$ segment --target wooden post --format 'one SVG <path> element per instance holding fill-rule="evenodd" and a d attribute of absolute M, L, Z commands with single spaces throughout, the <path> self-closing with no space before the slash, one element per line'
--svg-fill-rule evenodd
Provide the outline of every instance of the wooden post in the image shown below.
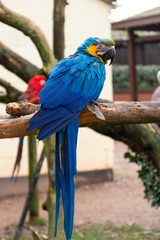
<path fill-rule="evenodd" d="M 133 29 L 129 29 L 129 37 L 128 54 L 129 64 L 130 78 L 130 82 L 131 96 L 131 100 L 133 101 L 137 101 L 138 99 L 137 93 L 138 87 L 137 89 L 136 73 L 136 55 L 135 50 L 136 52 L 135 46 L 134 31 Z"/>
<path fill-rule="evenodd" d="M 35 135 L 32 135 L 28 137 L 28 154 L 29 172 L 29 177 L 28 175 L 29 181 L 29 189 L 34 175 L 37 163 L 37 152 L 36 139 Z M 30 205 L 30 221 L 36 220 L 38 218 L 39 214 L 38 194 L 38 187 L 36 186 L 32 199 Z"/>
<path fill-rule="evenodd" d="M 144 45 L 142 42 L 140 45 L 140 64 L 145 65 L 145 56 Z"/>

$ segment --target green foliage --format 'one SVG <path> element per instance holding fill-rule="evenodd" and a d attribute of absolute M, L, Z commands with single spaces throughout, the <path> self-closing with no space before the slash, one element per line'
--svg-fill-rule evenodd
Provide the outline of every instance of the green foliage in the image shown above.
<path fill-rule="evenodd" d="M 30 225 L 35 226 L 46 226 L 47 224 L 47 223 L 46 219 L 42 218 L 40 218 L 34 221 L 30 222 Z"/>
<path fill-rule="evenodd" d="M 113 240 L 111 239 L 120 240 L 124 239 L 135 240 L 156 240 L 160 239 L 160 229 L 147 229 L 139 225 L 124 225 L 118 226 L 110 222 L 106 222 L 106 223 L 97 224 L 85 223 L 79 226 L 74 226 L 74 231 L 72 236 L 72 240 Z M 21 237 L 20 240 L 33 240 L 30 230 L 29 232 L 25 232 Z M 4 236 L 0 235 L 0 239 L 7 240 L 11 240 L 13 239 L 13 235 Z M 42 238 L 44 240 L 46 239 L 47 235 L 42 233 L 40 235 Z M 60 238 L 55 238 L 55 240 L 57 239 L 58 240 Z"/>
<path fill-rule="evenodd" d="M 137 65 L 136 67 L 137 77 L 138 89 L 141 91 L 153 91 L 158 85 L 157 77 L 157 73 L 160 69 L 160 66 L 158 65 L 147 65 L 145 66 L 141 65 Z M 113 87 L 114 91 L 121 92 L 126 92 L 128 91 L 130 86 L 129 79 L 129 66 L 127 65 L 113 65 Z"/>
<path fill-rule="evenodd" d="M 20 240 L 33 240 L 33 239 L 32 235 L 24 235 L 20 237 Z M 3 236 L 1 238 L 1 234 L 0 236 L 0 240 L 13 240 L 14 238 L 14 236 L 5 236 L 7 237 Z"/>
<path fill-rule="evenodd" d="M 133 162 L 138 164 L 142 168 L 138 171 L 138 175 L 141 179 L 143 183 L 145 188 L 144 192 L 145 194 L 145 198 L 148 199 L 153 207 L 157 207 L 157 209 L 160 205 L 160 177 L 158 173 L 158 170 L 153 167 L 153 166 L 146 162 L 140 157 L 139 157 L 137 153 L 133 153 L 127 152 L 124 157 L 127 158 L 129 158 L 130 162 Z"/>

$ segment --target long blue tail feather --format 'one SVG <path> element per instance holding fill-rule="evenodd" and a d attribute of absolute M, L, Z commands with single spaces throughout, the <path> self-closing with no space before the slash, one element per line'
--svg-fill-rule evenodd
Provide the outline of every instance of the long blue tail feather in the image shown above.
<path fill-rule="evenodd" d="M 55 164 L 55 179 L 56 195 L 56 204 L 55 221 L 55 231 L 54 236 L 56 236 L 57 232 L 57 227 L 59 214 L 60 204 L 60 160 L 59 162 L 60 158 L 60 153 L 61 155 L 60 148 L 59 135 L 57 132 L 56 137 L 56 147 Z"/>
<path fill-rule="evenodd" d="M 76 154 L 77 138 L 79 122 L 79 116 L 78 116 L 72 120 L 63 130 L 64 130 L 64 134 L 63 138 L 64 144 L 64 155 L 62 160 L 62 132 L 57 132 L 56 137 L 56 173 L 55 177 L 56 189 L 56 203 L 55 226 L 55 235 L 56 237 L 57 229 L 57 225 L 59 213 L 60 203 L 60 189 L 61 187 L 62 195 L 62 200 L 64 212 L 64 226 L 66 238 L 66 240 L 70 240 L 71 238 L 73 226 L 74 212 L 74 198 L 75 192 L 74 177 L 77 173 L 76 168 Z M 65 166 L 64 168 L 63 170 L 63 166 Z"/>
<path fill-rule="evenodd" d="M 74 176 L 76 173 L 76 154 L 77 138 L 79 122 L 79 117 L 77 117 L 68 125 L 67 125 L 65 133 L 65 153 L 64 160 L 65 164 L 64 175 L 66 184 L 67 196 L 67 212 L 66 217 L 64 220 L 64 225 L 66 237 L 67 240 L 70 240 L 71 238 L 73 226 L 74 210 L 74 197 L 75 193 Z"/>

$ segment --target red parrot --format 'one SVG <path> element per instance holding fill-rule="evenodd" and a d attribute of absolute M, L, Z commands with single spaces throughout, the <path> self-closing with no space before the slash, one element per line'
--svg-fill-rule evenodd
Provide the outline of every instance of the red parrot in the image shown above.
<path fill-rule="evenodd" d="M 29 83 L 28 81 L 28 86 L 26 90 L 18 99 L 21 103 L 24 102 L 30 102 L 36 104 L 38 104 L 38 100 L 40 99 L 40 95 L 39 97 L 38 94 L 43 87 L 44 87 L 45 83 L 45 77 L 42 75 L 38 75 L 30 79 Z M 22 153 L 24 137 L 20 137 L 19 141 L 17 154 L 16 159 L 13 170 L 11 178 L 11 181 L 13 178 L 16 170 L 17 168 L 17 175 L 19 170 Z"/>
<path fill-rule="evenodd" d="M 38 94 L 43 87 L 44 87 L 45 83 L 45 77 L 42 75 L 38 75 L 34 77 L 28 82 L 28 86 L 25 92 L 18 98 L 20 101 L 21 102 L 26 102 L 24 101 L 30 102 L 36 104 L 38 104 L 38 100 L 40 99 L 40 95 L 39 97 Z"/>

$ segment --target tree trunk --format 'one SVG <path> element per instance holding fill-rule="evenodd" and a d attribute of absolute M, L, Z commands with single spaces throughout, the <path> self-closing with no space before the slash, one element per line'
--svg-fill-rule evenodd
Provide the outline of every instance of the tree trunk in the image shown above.
<path fill-rule="evenodd" d="M 36 136 L 34 135 L 28 137 L 28 154 L 29 172 L 29 177 L 28 175 L 29 183 L 29 189 L 34 175 L 37 164 L 37 151 L 36 140 Z M 34 221 L 35 220 L 39 217 L 39 213 L 38 194 L 38 186 L 36 186 L 35 189 L 30 205 L 29 209 L 30 211 L 30 221 Z"/>
<path fill-rule="evenodd" d="M 55 160 L 54 154 L 55 150 L 54 146 L 55 142 L 55 138 L 53 134 L 52 136 L 45 139 L 44 142 L 45 150 L 45 154 L 47 158 L 48 169 L 48 173 L 49 185 L 47 202 L 48 220 L 48 240 L 52 240 L 54 238 L 54 234 L 55 216 Z"/>
<path fill-rule="evenodd" d="M 53 29 L 54 27 L 53 33 L 53 37 L 54 41 L 53 42 L 54 54 L 56 59 L 61 60 L 63 58 L 64 58 L 65 39 L 64 32 L 65 16 L 65 12 L 66 0 L 54 0 L 54 14 L 53 18 L 54 24 Z"/>
<path fill-rule="evenodd" d="M 48 171 L 49 187 L 48 192 L 48 196 L 46 202 L 43 204 L 45 208 L 48 212 L 48 240 L 52 240 L 55 239 L 54 236 L 55 216 L 55 210 L 56 198 L 55 179 L 55 135 L 52 135 L 44 140 L 45 152 L 46 158 L 47 156 Z M 63 227 L 63 214 L 61 210 L 60 211 L 59 216 L 57 236 L 57 240 L 61 240 L 65 239 Z"/>

